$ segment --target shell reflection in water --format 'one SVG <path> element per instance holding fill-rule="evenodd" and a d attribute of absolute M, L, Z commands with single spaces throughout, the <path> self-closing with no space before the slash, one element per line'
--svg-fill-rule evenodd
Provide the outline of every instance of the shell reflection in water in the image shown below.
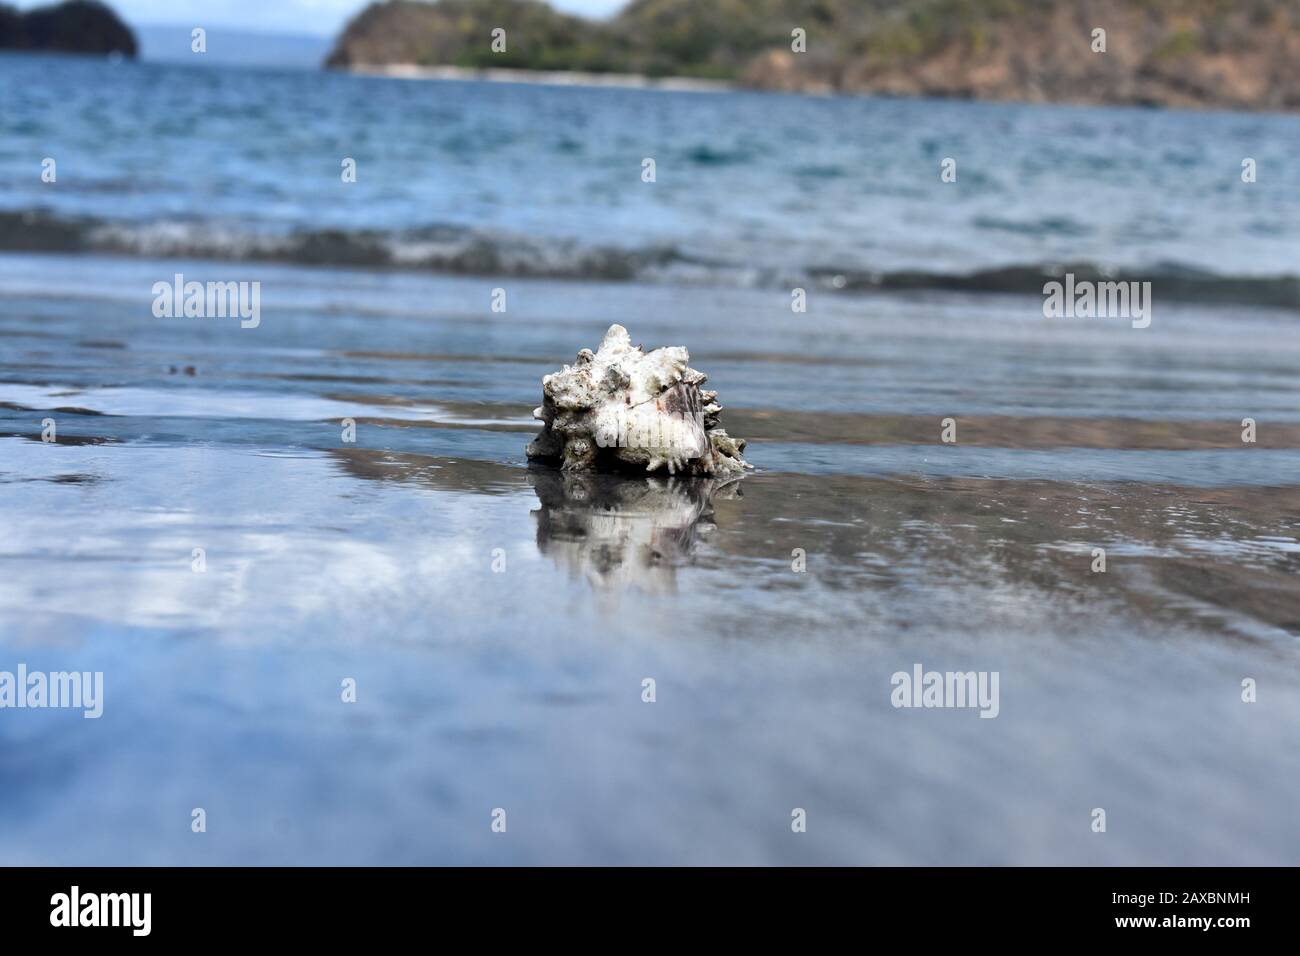
<path fill-rule="evenodd" d="M 576 577 L 583 577 L 598 589 L 611 590 L 633 587 L 652 592 L 675 591 L 677 568 L 689 560 L 701 536 L 714 529 L 713 499 L 741 495 L 739 480 L 652 478 L 635 478 L 609 474 L 564 472 L 549 469 L 530 471 L 529 480 L 541 504 L 535 512 L 538 550 Z"/>

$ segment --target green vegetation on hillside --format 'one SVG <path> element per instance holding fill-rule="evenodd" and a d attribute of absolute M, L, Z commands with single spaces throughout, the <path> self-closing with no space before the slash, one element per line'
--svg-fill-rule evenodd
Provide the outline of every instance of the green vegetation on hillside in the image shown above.
<path fill-rule="evenodd" d="M 1284 109 L 1300 108 L 1300 5 L 1291 0 L 633 0 L 609 21 L 593 21 L 557 12 L 540 0 L 390 0 L 370 5 L 347 26 L 327 64 L 338 67 L 403 64 L 627 73 L 724 79 L 761 88 L 972 97 L 1229 106 Z M 507 31 L 506 51 L 494 53 L 490 41 L 495 27 Z M 1093 30 L 1106 30 L 1107 52 L 1093 51 Z M 793 29 L 806 33 L 807 51 L 791 50 Z"/>

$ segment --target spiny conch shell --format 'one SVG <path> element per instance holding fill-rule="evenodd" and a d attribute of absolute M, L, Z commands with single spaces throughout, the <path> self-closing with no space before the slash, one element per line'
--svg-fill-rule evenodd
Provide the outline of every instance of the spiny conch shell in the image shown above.
<path fill-rule="evenodd" d="M 648 352 L 632 345 L 628 331 L 619 325 L 611 325 L 595 354 L 586 348 L 579 352 L 575 363 L 543 377 L 543 404 L 534 411 L 534 417 L 545 424 L 542 431 L 526 450 L 529 458 L 557 462 L 567 471 L 629 468 L 651 472 L 665 470 L 671 475 L 737 476 L 750 466 L 740 457 L 747 442 L 731 438 L 718 424 L 720 409 L 716 392 L 700 389 L 708 377 L 688 366 L 689 357 L 685 347 L 664 347 Z"/>

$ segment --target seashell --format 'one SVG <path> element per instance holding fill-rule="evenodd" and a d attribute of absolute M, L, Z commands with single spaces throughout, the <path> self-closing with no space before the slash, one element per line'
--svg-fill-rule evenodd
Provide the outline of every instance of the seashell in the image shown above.
<path fill-rule="evenodd" d="M 741 459 L 745 440 L 731 438 L 719 426 L 717 392 L 700 389 L 708 377 L 688 366 L 689 356 L 685 347 L 664 347 L 647 352 L 632 344 L 627 330 L 617 324 L 610 327 L 596 352 L 583 348 L 574 363 L 543 377 L 543 404 L 534 410 L 534 417 L 543 423 L 543 430 L 527 448 L 529 458 L 560 463 L 566 471 L 633 468 L 650 472 L 665 470 L 670 474 L 737 476 L 750 466 Z"/>

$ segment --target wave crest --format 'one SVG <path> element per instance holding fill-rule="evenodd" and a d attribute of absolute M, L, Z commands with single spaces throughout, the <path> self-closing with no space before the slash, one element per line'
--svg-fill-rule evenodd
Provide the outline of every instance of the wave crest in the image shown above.
<path fill-rule="evenodd" d="M 273 232 L 202 221 L 114 221 L 61 217 L 44 210 L 0 211 L 0 251 L 102 253 L 149 258 L 198 258 L 364 268 L 407 269 L 449 274 L 778 287 L 811 284 L 844 291 L 943 291 L 969 293 L 1041 295 L 1045 283 L 1072 272 L 1077 281 L 1151 281 L 1155 294 L 1165 300 L 1265 306 L 1300 310 L 1300 280 L 1295 276 L 1228 276 L 1175 263 L 1111 269 L 1090 262 L 1021 264 L 963 272 L 919 270 L 877 271 L 830 266 L 783 268 L 692 256 L 670 243 L 635 247 L 587 244 L 570 239 L 498 234 L 445 223 L 397 231 L 325 229 Z"/>

